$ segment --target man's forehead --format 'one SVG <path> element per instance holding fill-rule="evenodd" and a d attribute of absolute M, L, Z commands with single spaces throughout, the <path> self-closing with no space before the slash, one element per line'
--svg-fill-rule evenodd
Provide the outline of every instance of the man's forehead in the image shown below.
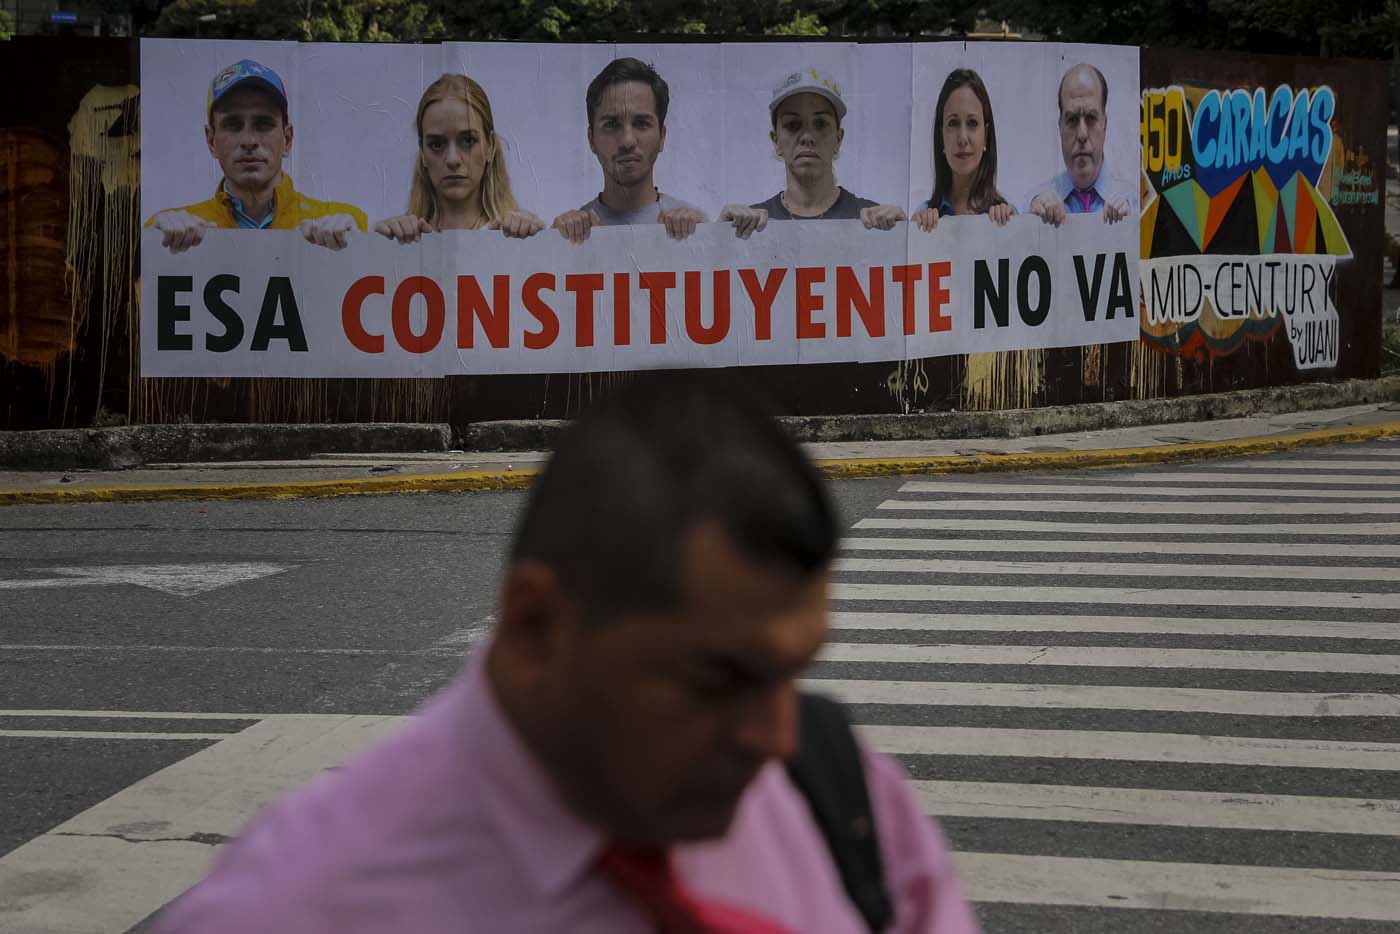
<path fill-rule="evenodd" d="M 217 120 L 226 116 L 262 115 L 266 114 L 281 118 L 282 113 L 281 107 L 273 96 L 266 92 L 251 88 L 239 88 L 224 95 L 214 107 L 213 113 Z"/>
<path fill-rule="evenodd" d="M 726 531 L 711 522 L 693 528 L 687 535 L 683 553 L 682 595 L 684 603 L 683 616 L 714 616 L 713 628 L 701 637 L 758 646 L 776 639 L 776 647 L 781 655 L 785 640 L 797 635 L 789 624 L 816 606 L 824 609 L 827 589 L 826 572 L 803 573 L 752 558 L 737 547 Z"/>
<path fill-rule="evenodd" d="M 699 606 L 689 601 L 672 619 L 677 624 L 667 642 L 670 651 L 711 661 L 730 659 L 753 668 L 780 670 L 805 666 L 825 642 L 828 623 L 827 598 L 828 583 L 822 574 L 789 590 L 786 600 L 779 604 L 764 602 L 737 606 L 731 603 L 723 608 L 728 612 L 714 613 L 722 606 Z"/>
<path fill-rule="evenodd" d="M 599 116 L 615 116 L 623 114 L 655 116 L 656 106 L 655 96 L 650 86 L 642 82 L 626 81 L 609 85 L 602 93 L 596 111 Z"/>
<path fill-rule="evenodd" d="M 1062 109 L 1068 110 L 1072 107 L 1082 111 L 1087 106 L 1097 110 L 1102 108 L 1102 90 L 1097 76 L 1090 70 L 1078 70 L 1065 75 L 1060 86 L 1060 96 Z"/>
<path fill-rule="evenodd" d="M 1066 114 L 1084 115 L 1101 113 L 1102 108 L 1096 95 L 1085 95 L 1077 97 L 1070 97 L 1065 101 L 1064 110 Z"/>

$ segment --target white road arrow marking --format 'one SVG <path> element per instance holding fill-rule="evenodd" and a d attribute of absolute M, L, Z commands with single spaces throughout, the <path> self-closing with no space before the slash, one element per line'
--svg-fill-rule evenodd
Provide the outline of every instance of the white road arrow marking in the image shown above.
<path fill-rule="evenodd" d="M 190 596 L 233 584 L 258 579 L 288 570 L 290 566 L 261 563 L 210 563 L 173 565 L 117 565 L 107 566 L 31 568 L 27 570 L 53 576 L 16 580 L 0 580 L 0 590 L 8 590 L 103 585 L 133 585 L 179 596 Z"/>

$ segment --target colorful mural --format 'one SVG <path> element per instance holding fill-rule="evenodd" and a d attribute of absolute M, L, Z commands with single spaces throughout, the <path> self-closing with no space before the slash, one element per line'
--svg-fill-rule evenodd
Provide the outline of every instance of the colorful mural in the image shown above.
<path fill-rule="evenodd" d="M 1144 90 L 1141 98 L 1142 180 L 1142 337 L 1152 347 L 1198 361 L 1232 353 L 1248 340 L 1270 340 L 1281 328 L 1287 335 L 1299 370 L 1336 367 L 1339 359 L 1339 318 L 1333 301 L 1335 264 L 1353 254 L 1330 203 L 1339 193 L 1346 151 L 1331 127 L 1338 101 L 1329 86 L 1298 89 L 1281 84 L 1269 92 L 1264 87 L 1224 89 L 1175 86 Z"/>

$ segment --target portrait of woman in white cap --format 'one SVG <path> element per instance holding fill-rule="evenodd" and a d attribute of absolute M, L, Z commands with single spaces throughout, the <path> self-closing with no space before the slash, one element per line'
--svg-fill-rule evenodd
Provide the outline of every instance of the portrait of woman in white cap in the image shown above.
<path fill-rule="evenodd" d="M 906 217 L 903 210 L 897 205 L 883 205 L 855 195 L 837 184 L 834 167 L 845 134 L 841 125 L 847 110 L 838 84 L 817 70 L 806 69 L 789 74 L 775 89 L 770 102 L 771 138 L 775 156 L 785 164 L 786 184 L 784 190 L 765 201 L 753 205 L 733 204 L 724 206 L 718 220 L 732 222 L 739 238 L 764 229 L 769 220 L 860 219 L 866 228 L 887 230 Z"/>

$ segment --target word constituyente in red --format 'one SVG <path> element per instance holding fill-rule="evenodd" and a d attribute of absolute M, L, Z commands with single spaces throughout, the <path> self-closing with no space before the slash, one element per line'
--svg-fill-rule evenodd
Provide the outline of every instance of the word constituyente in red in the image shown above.
<path fill-rule="evenodd" d="M 951 331 L 953 322 L 943 309 L 951 296 L 944 284 L 951 274 L 951 263 L 942 262 L 870 267 L 860 271 L 850 266 L 688 271 L 505 275 L 490 276 L 489 298 L 481 276 L 461 275 L 446 286 L 432 277 L 412 275 L 392 284 L 382 275 L 365 275 L 348 287 L 341 304 L 343 330 L 350 344 L 365 354 L 383 354 L 388 336 L 405 352 L 429 354 L 443 342 L 452 310 L 457 349 L 510 348 L 514 338 L 526 350 L 543 350 L 560 344 L 563 322 L 573 316 L 572 347 L 591 347 L 601 340 L 622 348 L 637 343 L 664 344 L 678 336 L 668 333 L 667 304 L 678 290 L 686 338 L 698 345 L 714 345 L 728 338 L 738 314 L 751 320 L 754 340 L 772 341 L 775 319 L 800 341 L 853 337 L 856 318 L 869 338 L 886 337 L 886 298 L 899 302 L 903 335 L 917 334 L 917 288 L 927 289 L 927 333 Z M 641 334 L 633 334 L 633 298 L 646 305 Z M 426 312 L 414 316 L 415 305 Z"/>

